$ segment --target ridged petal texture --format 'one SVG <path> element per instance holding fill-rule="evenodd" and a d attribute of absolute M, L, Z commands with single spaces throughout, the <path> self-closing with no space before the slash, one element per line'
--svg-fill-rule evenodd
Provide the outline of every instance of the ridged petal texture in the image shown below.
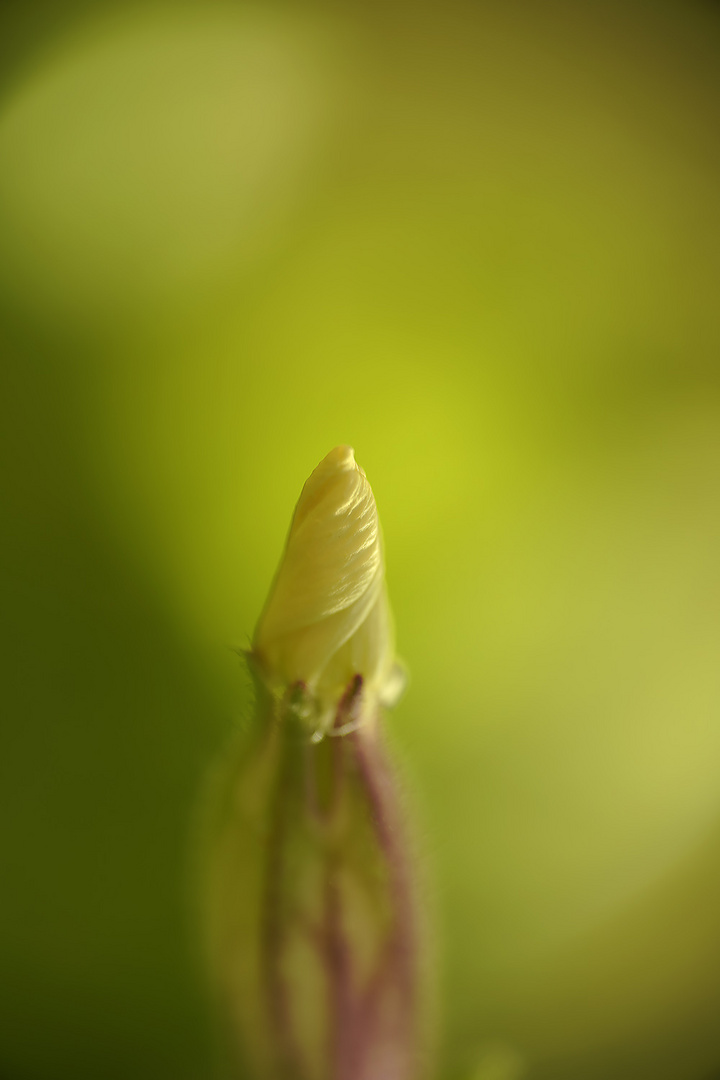
<path fill-rule="evenodd" d="M 290 685 L 301 680 L 316 697 L 323 712 L 337 701 L 354 675 L 361 674 L 367 691 L 382 699 L 393 678 L 394 651 L 392 625 L 386 596 L 381 533 L 375 501 L 369 484 L 350 447 L 338 445 L 320 463 L 305 484 L 293 517 L 285 551 L 255 636 L 254 653 L 270 678 Z"/>

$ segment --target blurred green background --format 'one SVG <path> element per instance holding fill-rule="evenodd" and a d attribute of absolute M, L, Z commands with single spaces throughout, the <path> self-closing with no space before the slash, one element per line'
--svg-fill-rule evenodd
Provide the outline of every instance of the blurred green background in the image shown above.
<path fill-rule="evenodd" d="M 720 1072 L 720 12 L 712 3 L 479 2 L 300 4 L 82 4 L 6 4 L 0 34 L 0 443 L 2 447 L 2 744 L 0 751 L 0 1076 L 5 1080 L 210 1078 L 213 1053 L 193 935 L 190 839 L 203 778 L 248 706 L 248 683 L 228 643 L 247 644 L 268 588 L 302 482 L 334 443 L 351 443 L 376 492 L 386 539 L 389 586 L 411 689 L 388 721 L 415 802 L 438 941 L 438 1080 L 713 1080 Z"/>

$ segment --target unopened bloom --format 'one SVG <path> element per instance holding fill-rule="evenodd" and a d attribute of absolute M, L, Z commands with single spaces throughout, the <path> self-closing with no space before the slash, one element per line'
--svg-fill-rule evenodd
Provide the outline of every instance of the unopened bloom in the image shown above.
<path fill-rule="evenodd" d="M 295 511 L 283 558 L 257 629 L 249 660 L 257 691 L 255 724 L 238 755 L 229 759 L 217 788 L 211 839 L 208 894 L 211 959 L 219 1012 L 242 1073 L 262 1080 L 415 1080 L 421 1039 L 418 906 L 402 805 L 377 719 L 382 705 L 397 693 L 399 683 L 385 584 L 381 534 L 373 494 L 349 447 L 342 446 L 330 452 L 307 481 Z"/>
<path fill-rule="evenodd" d="M 338 446 L 323 459 L 306 482 L 295 510 L 279 571 L 257 628 L 253 654 L 268 678 L 285 685 L 303 684 L 317 708 L 318 732 L 323 732 L 332 721 L 337 705 L 353 676 L 362 675 L 365 697 L 392 704 L 401 682 L 394 655 L 394 640 L 385 584 L 381 529 L 372 490 L 350 447 Z"/>

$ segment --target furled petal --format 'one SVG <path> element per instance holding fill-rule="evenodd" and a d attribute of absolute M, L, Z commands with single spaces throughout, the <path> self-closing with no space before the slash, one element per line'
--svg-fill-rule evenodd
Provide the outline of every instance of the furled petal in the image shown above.
<path fill-rule="evenodd" d="M 356 464 L 352 448 L 339 445 L 324 458 L 306 482 L 295 510 L 283 558 L 255 635 L 254 652 L 267 674 L 287 684 L 302 681 L 325 708 L 337 701 L 354 675 L 361 674 L 367 690 L 380 698 L 390 678 L 394 661 L 393 633 L 385 589 L 381 532 L 373 493 L 362 469 Z"/>

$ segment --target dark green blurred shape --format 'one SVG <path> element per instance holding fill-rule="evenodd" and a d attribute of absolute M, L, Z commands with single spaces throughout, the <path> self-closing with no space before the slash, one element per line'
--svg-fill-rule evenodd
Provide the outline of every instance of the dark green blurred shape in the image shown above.
<path fill-rule="evenodd" d="M 26 342 L 23 351 L 5 350 L 2 379 L 3 423 L 3 493 L 3 746 L 0 769 L 3 797 L 1 983 L 2 1039 L 0 1065 L 3 1076 L 198 1076 L 207 1072 L 205 1028 L 191 946 L 187 863 L 191 816 L 205 762 L 224 736 L 218 710 L 146 577 L 112 539 L 89 492 L 77 439 L 78 416 L 73 383 L 40 349 Z"/>

